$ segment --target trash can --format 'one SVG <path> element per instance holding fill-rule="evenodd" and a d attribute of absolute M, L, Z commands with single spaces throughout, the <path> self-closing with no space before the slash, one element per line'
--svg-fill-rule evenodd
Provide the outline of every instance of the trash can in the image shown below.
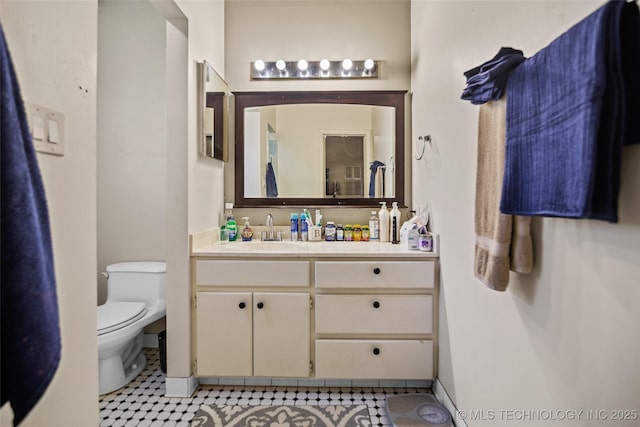
<path fill-rule="evenodd" d="M 166 375 L 166 330 L 161 332 L 158 335 L 159 352 L 160 358 L 160 364 L 161 372 Z"/>

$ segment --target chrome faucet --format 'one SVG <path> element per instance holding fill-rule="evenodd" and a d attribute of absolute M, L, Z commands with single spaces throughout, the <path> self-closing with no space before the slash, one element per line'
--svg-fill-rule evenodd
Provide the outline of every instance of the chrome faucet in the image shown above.
<path fill-rule="evenodd" d="M 274 237 L 273 218 L 271 214 L 269 214 L 271 213 L 267 214 L 266 222 L 266 226 L 268 229 L 268 239 L 273 241 Z"/>
<path fill-rule="evenodd" d="M 274 231 L 273 218 L 271 214 L 267 214 L 266 222 L 265 224 L 268 231 L 261 231 L 261 240 L 266 241 L 282 241 L 282 231 Z"/>

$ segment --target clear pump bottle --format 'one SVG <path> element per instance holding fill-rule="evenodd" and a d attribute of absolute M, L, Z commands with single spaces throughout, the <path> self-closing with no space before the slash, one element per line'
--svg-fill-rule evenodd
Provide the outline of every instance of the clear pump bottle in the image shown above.
<path fill-rule="evenodd" d="M 252 241 L 253 231 L 249 221 L 249 217 L 244 217 L 242 218 L 244 221 L 244 225 L 241 232 L 241 236 L 243 241 Z"/>

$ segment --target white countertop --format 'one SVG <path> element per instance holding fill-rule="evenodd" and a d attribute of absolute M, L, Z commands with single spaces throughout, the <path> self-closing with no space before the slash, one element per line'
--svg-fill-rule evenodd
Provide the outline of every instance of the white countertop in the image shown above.
<path fill-rule="evenodd" d="M 347 255 L 357 257 L 423 258 L 435 258 L 439 256 L 437 252 L 427 252 L 406 249 L 406 245 L 385 242 L 374 242 L 306 241 L 278 241 L 274 242 L 255 240 L 246 242 L 241 241 L 218 243 L 212 243 L 200 240 L 196 245 L 196 239 L 192 239 L 192 256 L 215 257 L 253 257 L 257 256 L 280 257 L 338 257 Z M 437 249 L 436 241 L 433 247 Z"/>

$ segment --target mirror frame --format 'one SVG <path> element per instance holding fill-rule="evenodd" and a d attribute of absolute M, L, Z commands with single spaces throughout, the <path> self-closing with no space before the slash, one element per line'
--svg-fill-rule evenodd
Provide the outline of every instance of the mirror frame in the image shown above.
<path fill-rule="evenodd" d="M 364 207 L 379 206 L 380 201 L 386 201 L 389 206 L 395 200 L 402 208 L 405 204 L 404 196 L 405 178 L 405 98 L 407 91 L 291 91 L 287 92 L 233 92 L 235 107 L 235 191 L 234 207 L 255 207 L 298 206 L 313 207 L 318 206 L 349 207 Z M 244 198 L 244 108 L 289 104 L 352 104 L 395 107 L 395 182 L 394 197 L 390 198 L 284 198 Z"/>
<path fill-rule="evenodd" d="M 224 161 L 228 161 L 227 126 L 228 96 L 228 85 L 217 73 L 213 67 L 206 61 L 197 62 L 197 94 L 198 112 L 197 116 L 198 140 L 198 151 L 203 156 Z M 205 117 L 207 113 L 207 108 L 213 108 L 213 133 L 211 141 L 207 141 L 204 129 Z M 221 87 L 216 91 L 207 91 L 207 77 L 210 79 L 216 79 Z M 222 85 L 226 86 L 222 92 Z"/>

